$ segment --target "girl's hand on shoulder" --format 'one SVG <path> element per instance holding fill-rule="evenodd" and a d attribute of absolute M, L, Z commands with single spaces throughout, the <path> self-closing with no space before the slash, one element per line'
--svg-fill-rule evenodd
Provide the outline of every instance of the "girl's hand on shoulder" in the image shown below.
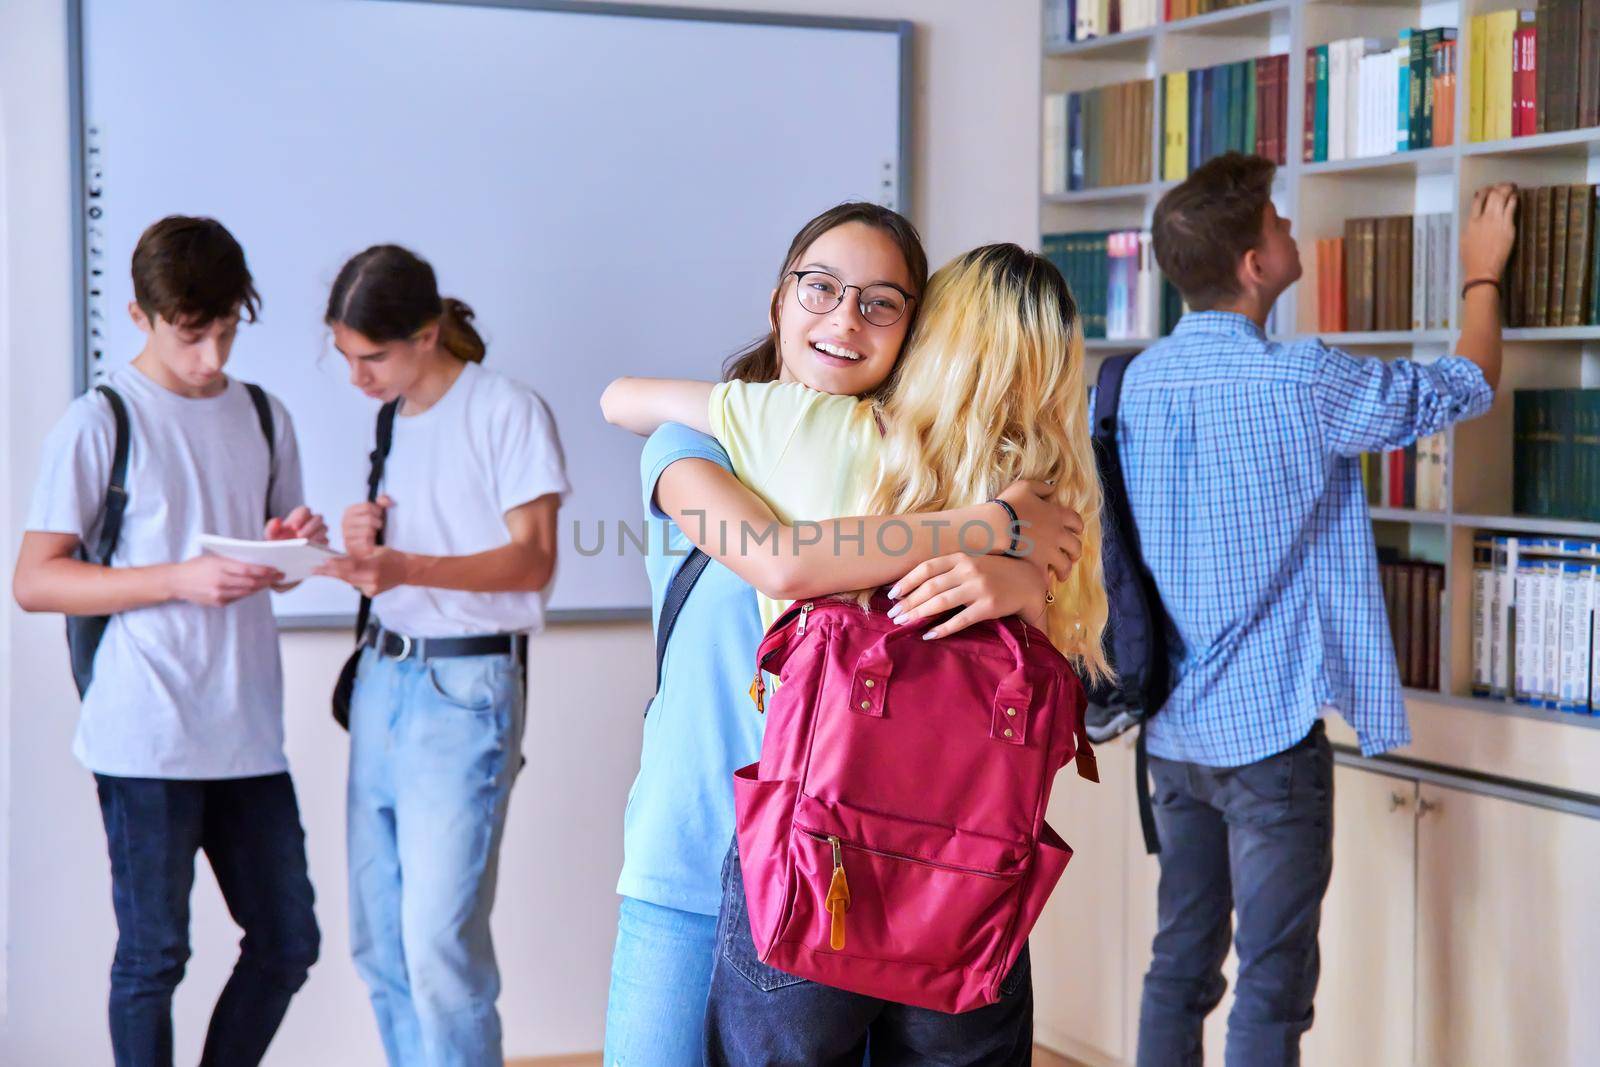
<path fill-rule="evenodd" d="M 334 558 L 320 565 L 313 573 L 346 581 L 368 598 L 373 598 L 407 582 L 407 558 L 405 553 L 387 547 L 377 546 L 363 556 L 349 555 Z"/>
<path fill-rule="evenodd" d="M 1013 483 L 1000 493 L 998 498 L 1011 505 L 1017 514 L 1020 539 L 1018 555 L 1033 566 L 1040 579 L 1048 583 L 1052 574 L 1057 581 L 1065 580 L 1082 554 L 1084 522 L 1079 513 L 1058 501 L 1056 487 L 1048 482 L 1022 479 Z M 995 544 L 994 553 L 1004 553 L 1011 540 L 1008 531 Z"/>
<path fill-rule="evenodd" d="M 889 616 L 903 625 L 957 611 L 955 615 L 925 632 L 924 639 L 935 639 L 951 635 L 981 621 L 1019 615 L 1039 627 L 1044 619 L 1045 591 L 1040 585 L 1036 568 L 1026 560 L 992 554 L 982 555 L 955 553 L 927 561 L 912 570 L 892 588 L 889 595 L 898 601 Z"/>

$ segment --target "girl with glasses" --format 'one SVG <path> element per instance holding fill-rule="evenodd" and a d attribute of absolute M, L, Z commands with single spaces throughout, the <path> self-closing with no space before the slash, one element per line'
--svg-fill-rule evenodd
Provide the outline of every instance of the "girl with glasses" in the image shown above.
<path fill-rule="evenodd" d="M 724 968 L 727 939 L 718 939 L 715 915 L 724 902 L 715 871 L 733 834 L 731 772 L 759 757 L 761 721 L 745 695 L 762 626 L 744 580 L 776 598 L 795 598 L 895 582 L 918 566 L 927 577 L 908 598 L 935 610 L 964 609 L 939 632 L 1014 613 L 1041 616 L 1051 575 L 1064 578 L 1080 550 L 1081 521 L 1050 487 L 1028 481 L 999 486 L 1039 544 L 1028 560 L 957 552 L 956 533 L 965 523 L 984 523 L 1001 549 L 1009 543 L 1010 515 L 983 497 L 962 507 L 897 509 L 908 514 L 863 515 L 834 471 L 810 472 L 829 505 L 797 513 L 772 496 L 757 496 L 734 479 L 728 450 L 682 425 L 662 425 L 656 401 L 687 409 L 682 420 L 706 427 L 707 384 L 621 380 L 609 389 L 601 404 L 611 422 L 650 433 L 643 461 L 645 507 L 678 520 L 661 554 L 649 560 L 658 609 L 691 539 L 715 558 L 687 598 L 668 646 L 659 692 L 647 720 L 642 768 L 629 801 L 622 907 L 608 1015 L 606 1063 L 701 1063 L 700 1022 L 713 966 Z M 874 205 L 844 204 L 814 219 L 797 235 L 781 265 L 769 310 L 771 333 L 729 362 L 728 388 L 789 388 L 854 404 L 857 397 L 882 397 L 891 384 L 926 281 L 926 261 L 914 230 L 903 217 Z M 832 440 L 814 454 L 819 467 L 852 462 Z M 858 515 L 816 525 L 814 539 L 793 537 L 793 520 Z M 842 1045 L 859 1062 L 866 1031 L 858 1031 Z M 746 526 L 778 533 L 762 541 L 742 535 Z M 879 538 L 894 522 L 904 529 Z"/>

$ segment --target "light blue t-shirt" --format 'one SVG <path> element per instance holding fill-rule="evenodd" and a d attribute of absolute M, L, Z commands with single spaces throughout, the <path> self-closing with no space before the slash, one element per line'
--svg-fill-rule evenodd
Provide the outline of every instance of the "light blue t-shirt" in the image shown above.
<path fill-rule="evenodd" d="M 641 768 L 629 795 L 625 818 L 625 859 L 617 889 L 620 894 L 675 909 L 715 916 L 720 908 L 720 867 L 735 830 L 731 772 L 759 759 L 764 721 L 747 695 L 762 634 L 754 589 L 714 559 L 701 575 L 680 612 L 665 655 L 661 685 L 645 720 Z M 665 424 L 648 439 L 640 461 L 644 506 L 651 525 L 646 565 L 652 589 L 653 621 L 657 627 L 670 582 L 694 545 L 654 504 L 656 482 L 669 465 L 685 458 L 706 459 L 732 471 L 728 456 L 714 439 L 677 424 Z"/>

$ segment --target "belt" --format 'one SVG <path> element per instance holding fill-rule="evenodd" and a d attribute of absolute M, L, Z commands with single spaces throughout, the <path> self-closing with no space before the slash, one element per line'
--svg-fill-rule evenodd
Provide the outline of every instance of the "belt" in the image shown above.
<path fill-rule="evenodd" d="M 504 634 L 458 637 L 417 638 L 387 630 L 375 623 L 370 625 L 362 641 L 363 645 L 373 647 L 382 657 L 398 660 L 413 658 L 421 660 L 488 655 L 510 654 L 525 662 L 527 646 L 527 634 Z"/>

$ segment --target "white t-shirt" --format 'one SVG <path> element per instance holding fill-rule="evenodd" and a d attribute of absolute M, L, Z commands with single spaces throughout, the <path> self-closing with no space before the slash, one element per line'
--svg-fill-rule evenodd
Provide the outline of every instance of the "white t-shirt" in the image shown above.
<path fill-rule="evenodd" d="M 467 364 L 447 393 L 423 413 L 397 416 L 381 489 L 394 501 L 386 516 L 385 544 L 400 550 L 435 556 L 464 556 L 488 551 L 511 543 L 504 513 L 551 493 L 564 498 L 570 490 L 554 420 L 539 395 L 528 386 L 476 364 Z M 539 631 L 543 627 L 544 592 L 468 592 L 402 585 L 375 598 L 374 612 L 386 628 L 417 638 Z"/>
<path fill-rule="evenodd" d="M 94 678 L 83 702 L 74 747 L 76 758 L 94 772 L 117 776 L 192 779 L 248 777 L 283 772 L 282 678 L 277 631 L 268 591 L 219 608 L 174 601 L 113 615 L 96 656 Z M 197 539 L 203 532 L 258 540 L 264 533 L 270 455 L 252 401 L 242 384 L 232 380 L 216 398 L 189 399 L 168 391 L 130 365 L 116 370 L 106 382 L 122 396 L 129 414 L 128 503 L 112 566 L 142 566 L 185 561 L 199 554 Z M 93 391 L 74 400 L 47 439 L 26 530 L 74 534 L 92 553 L 97 545 L 115 441 L 115 422 L 107 399 Z M 271 514 L 281 517 L 304 502 L 300 462 L 291 420 L 283 404 L 272 398 L 276 452 Z"/>

